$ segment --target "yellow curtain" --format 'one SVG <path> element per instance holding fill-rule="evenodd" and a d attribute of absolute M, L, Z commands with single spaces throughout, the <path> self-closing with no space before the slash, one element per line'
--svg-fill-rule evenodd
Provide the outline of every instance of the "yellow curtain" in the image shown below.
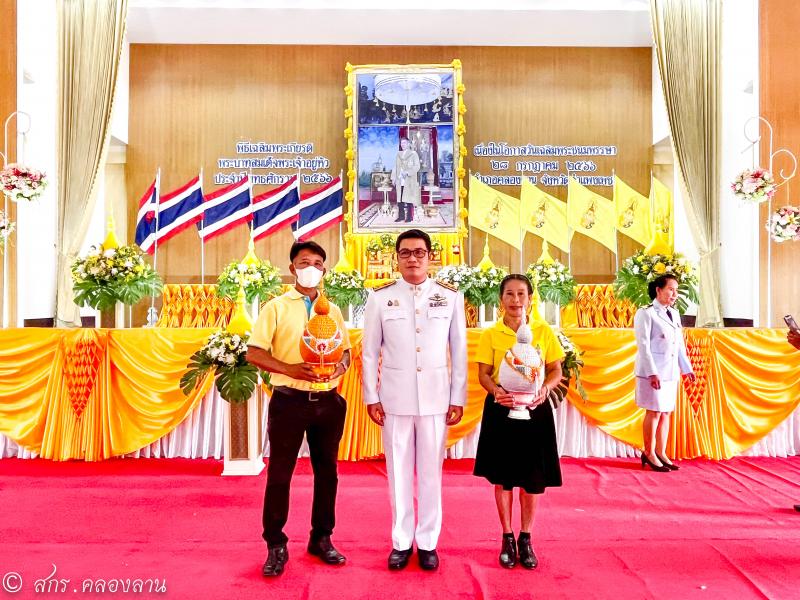
<path fill-rule="evenodd" d="M 56 320 L 59 325 L 80 326 L 79 308 L 73 303 L 71 266 L 85 238 L 95 203 L 94 188 L 107 144 L 114 94 L 127 14 L 127 0 L 96 0 L 90 3 L 79 0 L 58 0 L 57 4 L 58 56 L 58 207 Z"/>
<path fill-rule="evenodd" d="M 134 451 L 171 432 L 193 409 L 214 382 L 209 378 L 191 395 L 185 398 L 177 385 L 191 354 L 203 344 L 211 329 L 166 329 L 103 330 L 13 329 L 0 331 L 0 433 L 46 458 L 100 460 Z M 724 459 L 742 453 L 784 421 L 800 404 L 800 361 L 785 339 L 785 330 L 757 329 L 683 330 L 698 382 L 681 388 L 672 424 L 669 451 L 673 457 Z M 580 328 L 564 330 L 584 353 L 582 381 L 589 398 L 584 402 L 573 388 L 567 399 L 593 424 L 617 439 L 637 447 L 641 446 L 641 425 L 644 413 L 634 405 L 633 364 L 636 348 L 632 329 L 589 329 Z M 352 330 L 351 334 L 353 365 L 339 386 L 349 406 L 339 455 L 342 460 L 362 460 L 383 454 L 380 429 L 369 420 L 361 396 L 361 330 Z M 448 431 L 448 447 L 473 431 L 481 419 L 485 393 L 477 382 L 477 365 L 470 359 L 466 408 L 462 422 Z M 468 330 L 468 356 L 473 357 L 481 330 Z"/>

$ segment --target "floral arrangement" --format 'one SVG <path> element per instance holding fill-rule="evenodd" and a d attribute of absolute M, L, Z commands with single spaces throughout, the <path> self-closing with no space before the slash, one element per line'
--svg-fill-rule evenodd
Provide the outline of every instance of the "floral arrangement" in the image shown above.
<path fill-rule="evenodd" d="M 435 239 L 431 241 L 431 253 L 435 255 L 439 255 L 440 256 L 443 251 L 443 246 L 439 240 Z"/>
<path fill-rule="evenodd" d="M 775 211 L 768 221 L 766 226 L 773 240 L 777 242 L 792 241 L 800 241 L 800 209 L 792 206 L 785 206 Z"/>
<path fill-rule="evenodd" d="M 472 305 L 476 307 L 483 305 L 498 305 L 499 299 L 500 282 L 508 274 L 503 268 L 493 267 L 485 270 L 465 265 L 443 267 L 436 275 L 436 279 L 453 286 L 463 293 L 466 300 Z"/>
<path fill-rule="evenodd" d="M 772 198 L 776 192 L 777 186 L 771 173 L 764 169 L 759 168 L 755 169 L 745 169 L 734 181 L 730 186 L 735 196 L 743 200 L 751 202 L 759 203 Z"/>
<path fill-rule="evenodd" d="M 31 201 L 37 199 L 43 192 L 47 186 L 48 181 L 45 173 L 32 168 L 17 164 L 10 164 L 0 172 L 0 185 L 4 194 L 11 200 L 16 202 L 22 200 Z"/>
<path fill-rule="evenodd" d="M 574 300 L 576 294 L 575 290 L 576 282 L 568 267 L 557 261 L 551 262 L 537 262 L 529 265 L 526 274 L 536 288 L 542 301 L 555 303 L 560 306 L 565 306 Z"/>
<path fill-rule="evenodd" d="M 695 303 L 699 301 L 697 289 L 698 281 L 691 265 L 681 253 L 669 254 L 656 254 L 650 255 L 641 250 L 624 261 L 617 273 L 613 286 L 615 296 L 619 299 L 626 299 L 632 302 L 637 307 L 645 306 L 651 303 L 648 291 L 648 284 L 661 275 L 668 274 L 675 276 L 678 282 L 678 298 L 676 302 L 676 307 L 681 314 L 685 312 L 690 301 Z"/>
<path fill-rule="evenodd" d="M 375 255 L 380 252 L 388 250 L 394 251 L 396 238 L 393 234 L 387 233 L 383 233 L 376 237 L 370 239 L 366 246 L 366 251 L 371 254 Z"/>
<path fill-rule="evenodd" d="M 256 259 L 248 262 L 231 262 L 224 268 L 217 281 L 217 296 L 236 301 L 240 286 L 244 285 L 245 294 L 247 302 L 263 301 L 280 294 L 282 287 L 280 271 L 269 262 Z"/>
<path fill-rule="evenodd" d="M 364 279 L 360 272 L 356 270 L 344 272 L 331 271 L 327 273 L 323 279 L 324 283 L 325 295 L 335 304 L 342 309 L 350 305 L 355 307 L 365 305 L 367 297 L 367 292 L 364 285 Z"/>
<path fill-rule="evenodd" d="M 127 305 L 137 304 L 144 297 L 160 293 L 163 283 L 160 277 L 144 259 L 144 255 L 137 246 L 131 245 L 105 249 L 101 245 L 92 247 L 86 257 L 77 259 L 71 266 L 75 303 L 80 306 L 89 306 L 99 310 L 111 309 L 117 301 Z"/>
<path fill-rule="evenodd" d="M 587 395 L 580 381 L 580 376 L 584 363 L 581 357 L 583 353 L 577 347 L 565 333 L 561 332 L 556 332 L 557 337 L 560 344 L 565 353 L 565 357 L 562 360 L 562 379 L 558 386 L 550 392 L 549 398 L 555 407 L 565 400 L 571 380 L 574 378 L 577 391 L 583 400 L 587 400 Z"/>
<path fill-rule="evenodd" d="M 253 395 L 260 371 L 246 360 L 248 335 L 241 335 L 222 330 L 212 334 L 201 348 L 191 356 L 187 371 L 180 380 L 180 387 L 187 396 L 198 386 L 206 374 L 213 370 L 215 377 L 215 386 L 224 400 L 234 403 L 246 402 Z"/>
<path fill-rule="evenodd" d="M 15 229 L 15 223 L 9 220 L 3 211 L 0 211 L 0 255 L 3 250 L 3 244 L 8 241 L 11 235 Z"/>

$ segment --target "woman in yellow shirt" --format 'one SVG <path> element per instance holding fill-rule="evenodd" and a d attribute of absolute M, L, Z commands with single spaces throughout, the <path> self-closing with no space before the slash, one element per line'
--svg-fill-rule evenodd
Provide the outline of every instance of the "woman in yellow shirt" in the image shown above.
<path fill-rule="evenodd" d="M 479 342 L 475 359 L 478 364 L 480 383 L 487 391 L 474 470 L 474 475 L 484 477 L 495 486 L 495 498 L 504 536 L 499 561 L 503 567 L 513 568 L 518 560 L 524 568 L 533 569 L 539 564 L 531 543 L 531 530 L 538 499 L 547 487 L 556 487 L 562 484 L 552 409 L 547 400 L 548 393 L 562 380 L 561 361 L 565 354 L 551 328 L 544 322 L 529 323 L 533 335 L 532 344 L 540 349 L 545 367 L 545 377 L 540 391 L 530 411 L 530 420 L 508 419 L 509 410 L 514 406 L 513 396 L 498 385 L 498 373 L 505 354 L 516 342 L 516 331 L 524 324 L 533 291 L 530 281 L 524 275 L 510 274 L 502 282 L 500 288 L 500 302 L 504 317 L 493 327 L 484 331 Z M 513 490 L 519 486 L 521 521 L 519 538 L 515 541 L 512 525 Z"/>

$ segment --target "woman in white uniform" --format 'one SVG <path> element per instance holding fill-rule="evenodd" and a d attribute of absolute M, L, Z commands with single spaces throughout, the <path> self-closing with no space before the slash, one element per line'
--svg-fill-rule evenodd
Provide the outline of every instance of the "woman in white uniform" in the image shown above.
<path fill-rule="evenodd" d="M 694 383 L 695 377 L 686 352 L 678 310 L 672 308 L 678 296 L 678 281 L 673 275 L 663 275 L 649 283 L 648 291 L 653 303 L 638 310 L 634 319 L 634 327 L 637 349 L 635 364 L 635 400 L 638 407 L 647 409 L 643 424 L 643 451 L 641 456 L 642 468 L 649 466 L 652 470 L 662 472 L 679 469 L 666 456 L 666 447 L 669 430 L 670 413 L 674 412 L 681 373 Z"/>

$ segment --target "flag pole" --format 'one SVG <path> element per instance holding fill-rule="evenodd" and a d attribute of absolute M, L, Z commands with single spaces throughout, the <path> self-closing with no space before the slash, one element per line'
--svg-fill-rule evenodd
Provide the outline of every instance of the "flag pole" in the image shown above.
<path fill-rule="evenodd" d="M 467 229 L 468 229 L 467 241 L 468 251 L 468 258 L 469 264 L 471 267 L 473 263 L 472 256 L 472 247 L 470 229 L 471 231 L 471 226 L 468 221 Z M 469 173 L 469 180 L 471 185 L 472 172 L 470 168 Z"/>
<path fill-rule="evenodd" d="M 339 231 L 338 236 L 339 248 L 343 251 L 345 251 L 343 235 L 343 226 L 345 207 L 344 191 L 343 178 L 343 169 L 340 169 L 340 174 L 339 176 L 342 187 L 342 220 L 339 221 Z M 338 260 L 341 261 L 343 257 L 339 256 Z"/>
<path fill-rule="evenodd" d="M 519 272 L 524 274 L 524 243 L 526 235 L 526 230 L 522 225 L 521 220 L 518 221 L 520 240 L 519 263 Z M 520 215 L 522 210 L 522 190 L 523 182 L 525 175 L 524 168 L 521 172 L 520 195 Z"/>
<path fill-rule="evenodd" d="M 569 169 L 567 170 L 568 178 L 568 183 L 567 206 L 567 214 L 568 216 L 567 221 L 568 243 L 568 268 L 571 274 L 572 270 L 572 258 L 571 245 L 573 236 L 571 234 L 571 229 L 569 223 L 569 180 L 571 176 Z"/>
<path fill-rule="evenodd" d="M 302 204 L 302 194 L 300 186 L 301 182 L 301 170 L 298 165 L 297 174 L 297 178 L 298 202 L 298 219 L 295 225 L 299 228 L 300 214 L 300 208 Z M 293 241 L 297 241 L 298 237 L 295 235 L 296 227 L 292 232 Z"/>
<path fill-rule="evenodd" d="M 201 285 L 204 285 L 205 261 L 204 242 L 204 238 L 200 235 L 201 251 L 200 255 L 201 261 Z M 203 183 L 204 173 L 202 165 L 199 172 L 200 185 L 201 197 L 201 202 L 204 202 Z M 201 231 L 204 227 L 204 211 L 201 217 Z"/>
<path fill-rule="evenodd" d="M 614 205 L 615 227 L 615 273 L 619 271 L 619 233 L 617 229 L 617 221 L 618 221 L 616 213 L 616 180 L 615 169 L 612 168 L 612 200 Z"/>
<path fill-rule="evenodd" d="M 156 177 L 155 188 L 156 199 L 155 216 L 156 222 L 154 246 L 153 270 L 157 273 L 158 245 L 158 238 L 160 215 L 160 180 L 161 170 L 158 166 Z M 153 290 L 151 294 L 151 300 L 150 307 L 148 311 L 147 322 L 147 326 L 154 326 L 157 321 L 157 317 L 155 309 L 155 290 Z"/>
<path fill-rule="evenodd" d="M 252 167 L 250 167 L 248 174 L 249 197 L 250 211 L 250 219 L 248 223 L 249 235 L 249 240 L 253 240 L 253 180 Z M 249 247 L 249 241 L 248 244 Z"/>

